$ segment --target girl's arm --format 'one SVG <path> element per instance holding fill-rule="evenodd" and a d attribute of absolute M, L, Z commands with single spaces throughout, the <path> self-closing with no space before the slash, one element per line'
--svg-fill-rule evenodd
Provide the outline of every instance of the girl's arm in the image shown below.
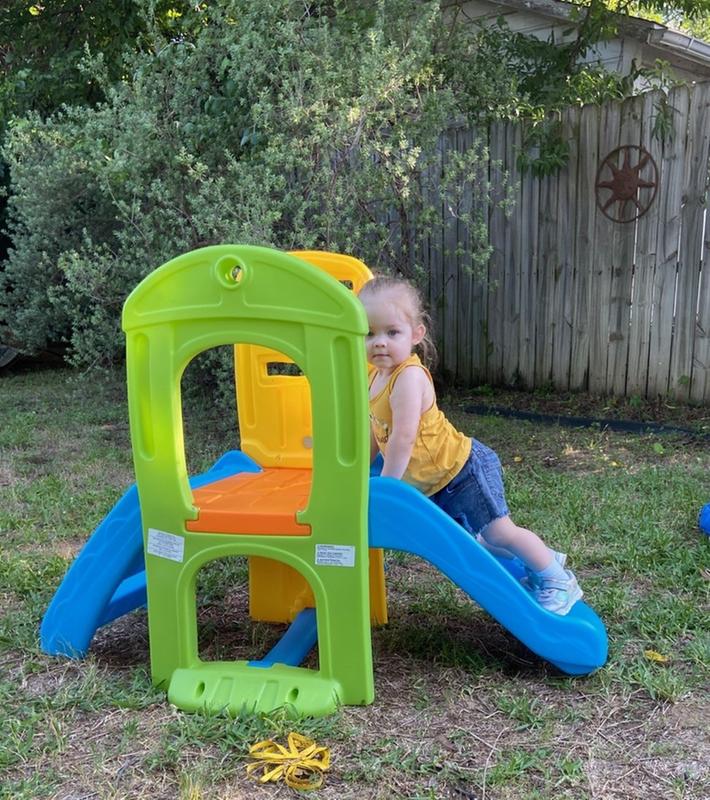
<path fill-rule="evenodd" d="M 371 426 L 370 428 L 370 463 L 372 464 L 376 458 L 379 453 L 379 447 L 373 431 Z"/>
<path fill-rule="evenodd" d="M 416 366 L 404 370 L 397 378 L 390 397 L 390 405 L 392 412 L 392 428 L 387 445 L 387 450 L 381 475 L 402 479 L 410 460 L 424 406 L 425 393 L 430 385 L 424 372 Z"/>

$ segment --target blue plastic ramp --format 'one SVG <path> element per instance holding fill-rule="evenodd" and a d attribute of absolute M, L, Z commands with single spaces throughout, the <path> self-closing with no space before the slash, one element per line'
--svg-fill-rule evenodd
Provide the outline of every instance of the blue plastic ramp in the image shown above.
<path fill-rule="evenodd" d="M 250 661 L 248 666 L 263 668 L 268 668 L 278 663 L 293 666 L 299 666 L 317 644 L 317 620 L 315 608 L 304 608 L 298 614 L 277 644 L 271 649 L 263 659 Z"/>
<path fill-rule="evenodd" d="M 142 526 L 137 490 L 133 485 L 123 496 L 95 530 L 69 569 L 53 598 L 42 621 L 40 631 L 41 649 L 48 654 L 78 658 L 85 657 L 96 630 L 101 626 L 146 603 Z M 260 471 L 259 465 L 240 451 L 228 451 L 207 472 L 190 480 L 191 487 L 196 488 L 236 473 Z"/>
<path fill-rule="evenodd" d="M 378 477 L 370 481 L 370 546 L 407 551 L 425 558 L 440 569 L 531 650 L 569 674 L 586 674 L 606 663 L 607 639 L 604 625 L 592 609 L 579 601 L 565 618 L 543 610 L 510 572 L 458 525 L 420 493 L 401 481 Z M 93 533 L 60 584 L 41 624 L 41 647 L 45 653 L 79 658 L 85 656 L 97 628 L 146 603 L 141 516 L 136 488 L 131 487 Z M 265 666 L 277 659 L 292 662 L 305 656 L 315 639 L 315 615 L 309 610 L 287 634 L 287 641 L 258 664 Z M 257 463 L 239 451 L 230 451 L 217 461 L 208 472 L 189 480 L 193 489 L 241 471 L 259 471 Z"/>
<path fill-rule="evenodd" d="M 417 490 L 398 480 L 377 477 L 370 480 L 370 501 L 369 510 L 370 546 L 401 550 L 423 557 L 438 568 L 532 651 L 568 674 L 588 674 L 606 663 L 608 648 L 606 629 L 596 613 L 582 601 L 577 602 L 566 616 L 559 616 L 543 609 L 506 568 L 459 525 Z"/>

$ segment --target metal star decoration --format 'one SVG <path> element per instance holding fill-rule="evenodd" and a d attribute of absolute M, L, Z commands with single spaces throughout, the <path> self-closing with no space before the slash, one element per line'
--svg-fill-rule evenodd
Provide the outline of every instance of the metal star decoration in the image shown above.
<path fill-rule="evenodd" d="M 597 174 L 595 185 L 596 202 L 603 214 L 614 222 L 624 223 L 634 221 L 646 213 L 655 198 L 658 186 L 658 170 L 655 162 L 651 155 L 645 148 L 632 145 L 625 145 L 612 150 L 601 162 Z"/>

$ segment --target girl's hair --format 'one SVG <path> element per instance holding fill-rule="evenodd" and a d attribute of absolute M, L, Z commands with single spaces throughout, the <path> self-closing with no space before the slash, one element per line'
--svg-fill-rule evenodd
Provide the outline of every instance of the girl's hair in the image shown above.
<path fill-rule="evenodd" d="M 392 294 L 392 303 L 404 314 L 411 325 L 415 327 L 421 324 L 425 326 L 425 335 L 415 348 L 425 366 L 433 371 L 437 362 L 437 352 L 432 336 L 432 321 L 425 307 L 420 293 L 416 286 L 404 278 L 384 275 L 378 275 L 366 283 L 360 291 L 359 296 L 361 300 L 368 296 L 373 297 L 384 292 Z"/>

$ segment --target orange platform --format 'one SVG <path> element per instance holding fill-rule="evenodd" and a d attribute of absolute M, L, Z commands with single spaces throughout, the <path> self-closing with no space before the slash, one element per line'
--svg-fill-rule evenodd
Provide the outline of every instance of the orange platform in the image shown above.
<path fill-rule="evenodd" d="M 296 513 L 306 507 L 311 491 L 312 469 L 280 468 L 266 468 L 258 473 L 239 473 L 193 491 L 194 504 L 199 510 L 198 519 L 186 521 L 186 528 L 191 531 L 236 534 L 290 535 L 311 535 L 310 525 L 297 523 Z"/>

